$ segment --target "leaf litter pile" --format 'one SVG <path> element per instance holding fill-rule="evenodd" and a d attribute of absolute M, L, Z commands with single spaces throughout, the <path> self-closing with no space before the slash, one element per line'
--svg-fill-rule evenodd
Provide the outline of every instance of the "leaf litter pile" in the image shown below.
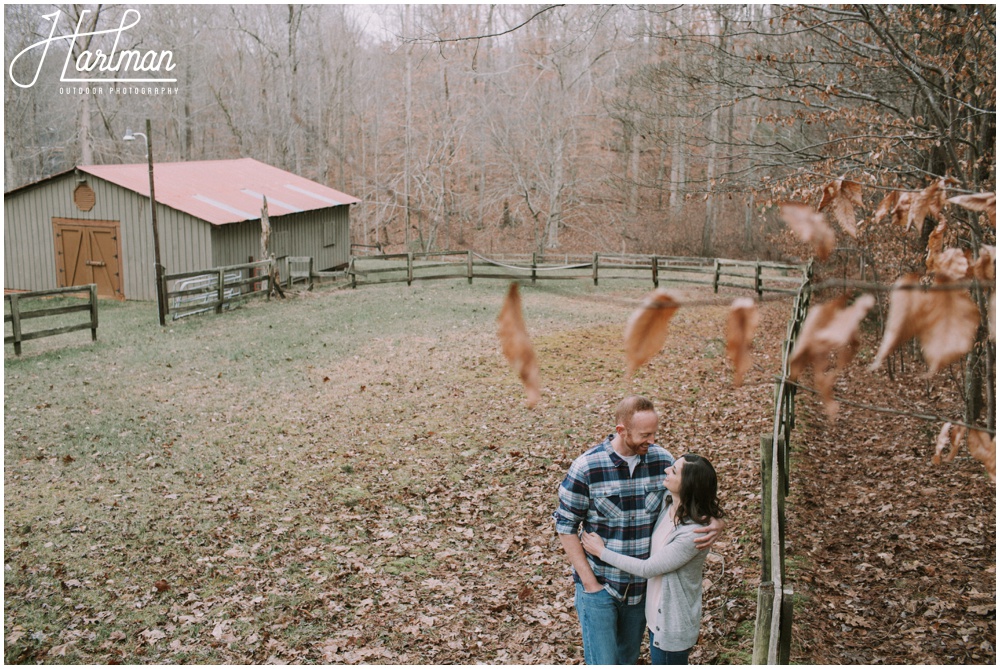
<path fill-rule="evenodd" d="M 650 331 L 666 333 L 662 350 L 626 360 L 622 334 L 645 290 L 562 291 L 526 288 L 519 297 L 520 328 L 532 338 L 512 354 L 496 340 L 504 290 L 480 286 L 391 287 L 295 296 L 286 302 L 252 303 L 231 314 L 178 324 L 161 333 L 153 323 L 113 330 L 130 305 L 103 314 L 100 342 L 5 360 L 5 662 L 130 663 L 558 664 L 583 662 L 569 571 L 551 521 L 556 488 L 571 460 L 610 431 L 614 406 L 626 392 L 646 393 L 661 410 L 660 443 L 677 455 L 693 450 L 715 463 L 730 527 L 707 563 L 703 635 L 691 658 L 695 663 L 747 663 L 750 659 L 759 572 L 759 440 L 770 428 L 773 385 L 790 306 L 782 299 L 733 316 L 727 298 L 674 309 Z M 790 575 L 796 594 L 793 662 L 993 662 L 995 658 L 995 488 L 967 451 L 939 465 L 931 464 L 939 427 L 842 406 L 834 421 L 804 392 L 794 439 L 788 534 Z M 866 335 L 833 391 L 881 405 L 930 407 L 957 416 L 946 381 L 893 385 L 882 372 L 868 372 L 878 338 Z M 520 376 L 540 391 L 526 402 Z M 726 335 L 739 322 L 744 339 Z M 742 378 L 737 388 L 727 351 Z M 513 374 L 503 354 L 522 364 Z"/>

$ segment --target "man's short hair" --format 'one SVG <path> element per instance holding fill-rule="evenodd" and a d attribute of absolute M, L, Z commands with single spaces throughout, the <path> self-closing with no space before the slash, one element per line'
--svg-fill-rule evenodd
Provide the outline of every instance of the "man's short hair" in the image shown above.
<path fill-rule="evenodd" d="M 624 426 L 630 428 L 633 416 L 637 413 L 649 411 L 655 412 L 655 408 L 653 402 L 643 396 L 633 395 L 624 398 L 619 404 L 616 411 L 616 423 Z"/>

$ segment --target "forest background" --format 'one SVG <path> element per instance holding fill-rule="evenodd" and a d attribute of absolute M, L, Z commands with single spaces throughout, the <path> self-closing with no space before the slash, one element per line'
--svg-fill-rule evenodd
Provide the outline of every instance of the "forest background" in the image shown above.
<path fill-rule="evenodd" d="M 946 176 L 954 193 L 992 191 L 995 183 L 996 8 L 989 5 L 853 6 L 703 5 L 350 5 L 5 5 L 5 191 L 82 164 L 141 162 L 140 150 L 120 138 L 150 117 L 156 161 L 224 159 L 248 156 L 343 190 L 364 200 L 353 214 L 354 243 L 415 250 L 472 248 L 480 252 L 621 252 L 765 258 L 809 254 L 803 247 L 774 244 L 782 229 L 774 206 L 780 199 L 818 199 L 823 184 L 843 176 L 863 185 L 866 206 L 853 247 L 892 267 L 891 276 L 919 266 L 934 219 L 908 235 L 874 221 L 875 204 L 894 190 L 918 190 Z M 177 83 L 172 94 L 85 94 L 58 79 L 66 57 L 115 49 L 171 50 Z M 48 55 L 33 47 L 11 67 L 15 55 L 47 38 L 51 25 L 41 17 L 58 9 L 59 35 L 115 29 L 128 11 L 140 11 L 142 20 L 126 31 L 52 42 Z M 976 248 L 985 233 L 974 214 L 961 213 L 963 244 Z M 11 85 L 12 76 L 26 82 L 42 67 L 30 90 Z"/>

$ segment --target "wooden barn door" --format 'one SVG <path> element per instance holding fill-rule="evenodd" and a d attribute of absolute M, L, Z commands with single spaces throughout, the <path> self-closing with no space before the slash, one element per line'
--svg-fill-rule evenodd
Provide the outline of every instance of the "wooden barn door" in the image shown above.
<path fill-rule="evenodd" d="M 119 225 L 118 221 L 96 221 L 54 218 L 53 222 L 55 237 L 58 283 L 60 287 L 96 283 L 99 296 L 124 299 L 121 287 Z"/>

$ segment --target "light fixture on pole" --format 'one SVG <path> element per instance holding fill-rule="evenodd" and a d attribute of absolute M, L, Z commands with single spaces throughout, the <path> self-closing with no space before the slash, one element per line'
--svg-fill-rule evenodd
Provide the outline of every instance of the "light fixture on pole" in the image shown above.
<path fill-rule="evenodd" d="M 156 215 L 153 160 L 151 137 L 151 125 L 150 120 L 146 118 L 146 133 L 134 133 L 128 127 L 122 141 L 134 141 L 138 135 L 146 139 L 146 156 L 148 165 L 150 212 L 153 235 L 154 253 L 154 268 L 159 324 L 165 327 L 165 303 L 163 273 L 163 266 L 161 262 L 158 228 Z"/>

